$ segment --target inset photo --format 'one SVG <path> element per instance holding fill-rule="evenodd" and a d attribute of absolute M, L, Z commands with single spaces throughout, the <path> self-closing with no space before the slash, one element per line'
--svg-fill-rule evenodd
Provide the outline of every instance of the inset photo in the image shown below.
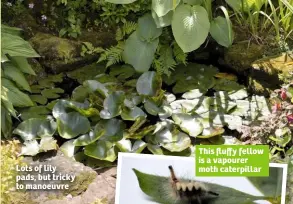
<path fill-rule="evenodd" d="M 285 204 L 286 185 L 287 177 L 287 165 L 271 163 L 269 177 L 195 177 L 195 159 L 192 157 L 183 157 L 139 154 L 129 153 L 119 153 L 117 178 L 115 204 L 251 204 Z"/>

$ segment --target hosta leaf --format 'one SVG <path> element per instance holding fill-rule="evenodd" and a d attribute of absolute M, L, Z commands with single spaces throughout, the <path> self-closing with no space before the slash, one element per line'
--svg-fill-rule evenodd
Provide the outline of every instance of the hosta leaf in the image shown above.
<path fill-rule="evenodd" d="M 121 114 L 122 109 L 122 105 L 124 101 L 125 96 L 125 93 L 120 91 L 117 91 L 113 93 L 107 96 L 107 97 L 104 101 L 103 105 L 104 109 L 100 112 L 100 117 L 104 119 L 110 119 L 115 117 Z"/>
<path fill-rule="evenodd" d="M 8 89 L 6 87 L 2 86 L 1 87 L 1 108 L 4 107 L 5 107 L 5 108 L 9 113 L 10 114 L 16 118 L 17 117 L 16 114 L 16 110 L 14 108 L 12 102 L 11 104 L 11 100 L 10 102 L 8 96 L 7 92 L 8 94 Z"/>
<path fill-rule="evenodd" d="M 74 140 L 73 144 L 76 146 L 85 146 L 90 144 L 94 142 L 100 138 L 104 133 L 106 131 L 102 130 L 99 130 L 101 131 L 91 131 L 88 133 L 80 136 L 76 139 Z"/>
<path fill-rule="evenodd" d="M 143 110 L 137 107 L 132 107 L 134 108 L 124 108 L 121 114 L 122 119 L 125 120 L 135 121 L 135 120 L 140 117 L 144 117 L 148 116 L 143 112 Z"/>
<path fill-rule="evenodd" d="M 117 4 L 129 4 L 134 2 L 138 0 L 106 0 L 106 2 Z"/>
<path fill-rule="evenodd" d="M 177 7 L 173 15 L 172 24 L 171 23 L 174 37 L 180 48 L 186 53 L 195 50 L 201 46 L 205 41 L 208 35 L 210 28 L 210 24 L 208 14 L 206 10 L 202 7 L 197 5 L 193 6 L 184 4 Z"/>
<path fill-rule="evenodd" d="M 31 65 L 30 65 L 25 57 L 11 57 L 11 62 L 15 64 L 14 65 L 24 73 L 30 74 L 32 75 L 36 75 L 35 71 L 32 69 Z"/>
<path fill-rule="evenodd" d="M 104 160 L 112 162 L 116 160 L 117 158 L 117 153 L 114 147 L 114 144 L 110 142 L 106 141 L 98 141 L 96 142 L 86 146 L 84 152 L 87 156 L 102 160 Z"/>
<path fill-rule="evenodd" d="M 50 150 L 54 150 L 57 149 L 57 140 L 56 140 L 52 137 L 45 137 L 41 139 L 39 147 L 40 147 L 40 151 L 42 151 L 46 152 Z"/>
<path fill-rule="evenodd" d="M 29 57 L 27 58 L 36 57 L 40 57 L 31 46 L 28 42 L 21 38 L 21 37 L 5 33 L 1 33 L 1 47 L 2 53 L 9 54 L 9 56 L 13 57 L 16 56 Z"/>
<path fill-rule="evenodd" d="M 27 120 L 26 120 L 19 124 L 17 128 L 13 131 L 13 133 L 19 135 L 24 141 L 31 140 L 41 137 L 46 137 L 51 136 L 55 133 L 56 129 L 57 126 L 55 122 L 51 120 L 41 119 L 36 118 L 32 118 Z"/>
<path fill-rule="evenodd" d="M 2 64 L 4 72 L 4 76 L 7 78 L 8 78 L 16 83 L 18 87 L 27 91 L 31 91 L 30 87 L 25 77 L 22 72 L 11 63 L 9 62 L 5 62 L 7 63 Z"/>
<path fill-rule="evenodd" d="M 59 135 L 64 138 L 66 139 L 70 139 L 75 137 L 81 134 L 83 134 L 87 133 L 90 129 L 90 123 L 88 119 L 77 112 L 72 112 L 68 113 L 64 113 L 57 118 L 58 130 Z"/>
<path fill-rule="evenodd" d="M 158 38 L 150 42 L 148 42 L 140 40 L 138 33 L 136 32 L 132 33 L 128 39 L 126 41 L 123 53 L 123 58 L 125 62 L 133 66 L 137 72 L 145 72 L 149 70 L 153 61 L 156 50 L 159 42 Z"/>
<path fill-rule="evenodd" d="M 1 109 L 1 131 L 4 137 L 8 139 L 10 136 L 11 138 L 12 128 L 12 122 L 11 117 L 9 113 L 3 106 L 2 104 Z"/>
<path fill-rule="evenodd" d="M 39 153 L 40 149 L 38 142 L 35 140 L 31 140 L 33 141 L 25 141 L 22 147 L 20 155 L 24 155 L 33 156 L 37 155 Z"/>
<path fill-rule="evenodd" d="M 113 118 L 114 119 L 107 120 L 103 120 L 101 121 L 96 125 L 94 130 L 95 134 L 100 133 L 98 132 L 104 131 L 104 133 L 100 138 L 100 140 L 102 140 L 114 142 L 121 140 L 123 137 L 123 133 L 125 129 L 125 125 L 122 120 L 120 120 Z"/>
<path fill-rule="evenodd" d="M 211 35 L 217 42 L 219 44 L 225 47 L 228 47 L 232 45 L 234 38 L 234 34 L 233 32 L 229 30 L 229 26 L 232 30 L 232 26 L 230 20 L 229 22 L 223 17 L 219 16 L 215 18 L 212 20 L 210 30 Z"/>
<path fill-rule="evenodd" d="M 145 41 L 150 42 L 155 39 L 159 37 L 162 33 L 162 28 L 157 28 L 157 27 L 153 18 L 151 14 L 149 13 L 146 14 L 138 19 L 137 35 L 138 35 L 141 40 Z"/>
<path fill-rule="evenodd" d="M 140 188 L 146 195 L 150 196 L 152 200 L 158 203 L 182 204 L 191 203 L 181 199 L 176 201 L 173 196 L 169 196 L 169 194 L 162 193 L 162 189 L 168 189 L 172 192 L 173 189 L 171 184 L 169 175 L 165 177 L 149 174 L 144 173 L 136 169 L 133 169 L 138 181 Z M 265 199 L 265 196 L 255 196 L 241 192 L 235 189 L 220 185 L 206 182 L 202 182 L 202 184 L 208 187 L 210 191 L 218 193 L 221 196 L 215 197 L 209 197 L 211 196 L 202 197 L 202 202 L 212 204 L 219 204 L 252 203 L 256 200 L 260 200 Z M 191 179 L 179 178 L 179 180 L 187 181 Z M 260 182 L 263 180 L 262 177 L 257 177 Z M 244 181 L 247 178 L 243 178 Z M 167 171 L 168 166 L 166 166 Z"/>
<path fill-rule="evenodd" d="M 151 96 L 155 96 L 157 94 L 161 87 L 161 80 L 160 76 L 153 71 L 149 71 L 144 73 L 139 77 L 136 87 L 137 92 L 141 95 Z"/>
<path fill-rule="evenodd" d="M 152 10 L 152 16 L 156 24 L 157 28 L 161 28 L 171 25 L 172 18 L 173 16 L 173 12 L 171 11 L 169 12 L 165 15 L 161 17 L 158 17 L 158 16 L 154 10 Z"/>
<path fill-rule="evenodd" d="M 123 152 L 137 153 L 141 153 L 147 145 L 147 143 L 146 143 L 141 140 L 136 140 L 133 144 L 133 146 L 130 140 L 126 139 L 121 139 L 123 140 L 118 141 L 116 144 L 117 147 Z"/>
<path fill-rule="evenodd" d="M 174 10 L 179 5 L 180 1 L 181 0 L 152 0 L 152 8 L 156 13 L 158 17 L 161 17 L 167 14 L 169 11 Z"/>
<path fill-rule="evenodd" d="M 7 95 L 8 101 L 12 103 L 14 107 L 24 107 L 33 106 L 34 104 L 31 100 L 27 94 L 25 94 L 18 89 L 10 80 L 3 78 L 1 78 L 2 86 L 3 86 L 8 90 Z"/>
<path fill-rule="evenodd" d="M 12 27 L 2 24 L 1 25 L 1 32 L 4 33 L 10 34 L 13 35 L 20 36 L 22 32 L 22 29 L 16 27 Z"/>
<path fill-rule="evenodd" d="M 203 126 L 199 120 L 198 120 L 194 117 L 190 115 L 186 114 L 173 114 L 172 117 L 175 123 L 176 124 L 180 126 L 181 130 L 182 130 L 190 135 L 190 136 L 195 137 L 199 135 L 203 130 Z"/>

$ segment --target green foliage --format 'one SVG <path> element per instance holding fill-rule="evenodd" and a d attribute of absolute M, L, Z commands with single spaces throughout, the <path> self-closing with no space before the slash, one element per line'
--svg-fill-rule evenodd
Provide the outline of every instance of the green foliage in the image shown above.
<path fill-rule="evenodd" d="M 2 24 L 1 33 L 1 70 L 2 74 L 1 95 L 1 131 L 4 137 L 8 138 L 11 136 L 12 124 L 11 116 L 17 118 L 16 113 L 15 107 L 26 107 L 33 106 L 33 102 L 25 92 L 31 92 L 31 89 L 25 77 L 25 74 L 30 74 L 35 75 L 35 73 L 27 62 L 27 58 L 40 57 L 33 49 L 28 42 L 20 37 L 20 29 L 9 27 Z"/>
<path fill-rule="evenodd" d="M 16 200 L 15 199 L 13 192 L 15 191 L 16 181 L 16 177 L 18 173 L 15 168 L 16 168 L 16 164 L 20 166 L 24 165 L 23 161 L 23 158 L 18 156 L 18 155 L 20 148 L 20 142 L 17 140 L 13 140 L 11 141 L 5 142 L 1 141 L 1 148 L 0 146 L 1 152 L 1 203 L 6 203 L 4 204 L 12 203 Z"/>
<path fill-rule="evenodd" d="M 154 71 L 147 71 L 137 78 L 134 70 L 130 65 L 114 66 L 109 67 L 109 74 L 101 74 L 90 80 L 86 80 L 83 84 L 75 89 L 71 100 L 58 100 L 52 110 L 52 114 L 45 119 L 32 118 L 24 121 L 13 131 L 25 141 L 22 154 L 34 155 L 40 152 L 56 148 L 52 135 L 58 135 L 67 141 L 60 148 L 67 156 L 74 157 L 80 147 L 84 154 L 95 159 L 100 162 L 112 162 L 116 160 L 118 151 L 140 153 L 147 149 L 155 154 L 176 155 L 190 156 L 195 142 L 190 138 L 197 138 L 196 143 L 210 142 L 217 144 L 227 143 L 222 136 L 225 132 L 224 127 L 237 131 L 245 121 L 262 120 L 269 112 L 264 98 L 256 96 L 249 98 L 246 90 L 235 82 L 231 83 L 223 82 L 223 78 L 218 79 L 217 68 L 194 64 L 177 68 L 179 72 L 175 72 L 163 81 L 172 84 L 183 84 L 184 89 L 177 86 L 178 93 L 182 93 L 181 97 L 177 98 L 172 94 L 165 93 L 162 89 L 162 77 Z M 214 97 L 204 96 L 206 92 L 217 85 L 217 82 L 221 84 L 217 89 L 221 87 L 224 91 L 219 90 L 214 93 Z M 188 77 L 194 77 L 200 80 L 190 84 Z M 38 127 L 43 127 L 41 131 Z"/>
<path fill-rule="evenodd" d="M 177 197 L 178 196 L 173 194 L 174 190 L 170 182 L 170 177 L 164 176 L 158 176 L 142 172 L 136 169 L 133 169 L 138 181 L 140 189 L 153 200 L 158 203 L 179 204 L 186 204 L 191 202 L 189 199 Z M 278 191 L 277 196 L 275 191 L 267 196 L 256 196 L 245 193 L 232 188 L 226 187 L 222 185 L 206 182 L 201 182 L 201 184 L 209 188 L 209 191 L 218 193 L 221 196 L 214 197 L 212 200 L 210 196 L 202 196 L 201 199 L 202 203 L 207 201 L 212 204 L 232 204 L 237 203 L 241 204 L 248 203 L 252 203 L 257 200 L 267 200 L 269 201 L 274 200 L 278 197 L 280 193 Z M 271 188 L 275 189 L 277 180 L 272 175 L 269 179 L 260 177 L 256 178 L 252 183 L 254 185 L 257 183 L 262 183 L 262 186 L 266 186 L 267 188 Z M 188 183 L 192 180 L 185 178 L 178 178 L 180 182 Z M 261 193 L 267 193 L 262 190 Z M 242 178 L 246 180 L 248 178 Z M 166 169 L 168 168 L 166 165 Z"/>

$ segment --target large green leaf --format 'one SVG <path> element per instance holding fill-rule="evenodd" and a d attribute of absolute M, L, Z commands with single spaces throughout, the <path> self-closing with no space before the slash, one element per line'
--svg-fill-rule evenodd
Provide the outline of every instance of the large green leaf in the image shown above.
<path fill-rule="evenodd" d="M 30 65 L 25 57 L 20 57 L 14 56 L 16 57 L 11 57 L 11 60 L 14 64 L 19 69 L 24 73 L 30 74 L 32 75 L 36 75 L 35 71 L 32 69 L 31 65 Z"/>
<path fill-rule="evenodd" d="M 202 7 L 197 5 L 193 6 L 188 5 L 184 4 L 179 6 L 176 9 L 173 16 L 172 24 L 172 28 L 174 36 L 176 41 L 180 47 L 184 52 L 190 52 L 200 47 L 205 41 L 208 35 L 210 28 L 210 24 L 208 14 L 206 10 Z"/>
<path fill-rule="evenodd" d="M 31 118 L 35 118 L 46 119 L 51 112 L 46 106 L 34 106 L 32 107 L 26 108 L 20 111 L 20 116 L 22 120 L 26 120 Z"/>
<path fill-rule="evenodd" d="M 52 88 L 50 89 L 45 89 L 41 91 L 41 94 L 45 97 L 49 99 L 55 99 L 60 97 L 60 95 L 58 94 L 64 93 L 64 90 L 60 88 Z"/>
<path fill-rule="evenodd" d="M 243 12 L 241 11 L 247 12 L 251 10 L 252 9 L 256 11 L 259 11 L 266 1 L 267 0 L 245 0 L 241 1 L 237 0 L 226 0 L 227 4 L 233 8 L 235 10 L 239 12 Z"/>
<path fill-rule="evenodd" d="M 2 86 L 1 87 L 1 107 L 5 107 L 5 108 L 8 112 L 10 114 L 16 118 L 17 117 L 16 115 L 16 111 L 13 106 L 12 102 L 9 100 L 8 95 L 8 89 L 6 87 Z"/>
<path fill-rule="evenodd" d="M 136 87 L 137 92 L 141 95 L 151 96 L 155 96 L 160 89 L 161 87 L 161 79 L 159 75 L 155 72 L 153 71 L 149 71 L 144 73 L 139 77 L 139 78 L 137 82 Z"/>
<path fill-rule="evenodd" d="M 135 121 L 136 119 L 140 117 L 144 117 L 146 118 L 147 116 L 143 111 L 141 108 L 134 106 L 136 107 L 130 108 L 124 108 L 121 114 L 122 119 L 125 120 Z"/>
<path fill-rule="evenodd" d="M 106 0 L 106 2 L 117 4 L 129 4 L 134 2 L 138 0 Z"/>
<path fill-rule="evenodd" d="M 88 80 L 84 82 L 83 85 L 89 89 L 89 91 L 93 92 L 97 92 L 101 94 L 101 95 L 105 97 L 108 96 L 109 92 L 109 91 L 105 86 L 105 85 L 95 80 Z"/>
<path fill-rule="evenodd" d="M 137 140 L 132 144 L 130 140 L 126 139 L 123 139 L 121 140 L 116 143 L 116 146 L 123 152 L 140 153 L 141 153 L 147 145 L 147 143 L 145 143 L 145 142 L 141 140 Z"/>
<path fill-rule="evenodd" d="M 99 111 L 97 109 L 93 108 L 91 108 L 89 103 L 80 103 L 72 101 L 70 101 L 62 99 L 63 100 L 58 100 L 58 101 L 54 106 L 52 111 L 53 115 L 56 119 L 60 117 L 63 113 L 68 113 L 74 110 L 87 117 L 95 116 L 99 115 Z"/>
<path fill-rule="evenodd" d="M 21 38 L 21 37 L 5 33 L 1 33 L 1 47 L 2 53 L 8 54 L 8 55 L 12 57 L 16 56 L 29 57 L 27 58 L 36 57 L 40 57 L 31 46 L 28 42 Z"/>
<path fill-rule="evenodd" d="M 14 27 L 12 27 L 5 25 L 1 24 L 1 33 L 5 33 L 13 35 L 20 36 L 22 32 L 22 29 Z"/>
<path fill-rule="evenodd" d="M 142 41 L 139 37 L 137 31 L 133 33 L 132 33 L 128 39 L 126 41 L 123 53 L 123 57 L 125 62 L 133 66 L 137 72 L 144 72 L 148 71 L 153 61 L 156 50 L 159 42 L 158 38 L 150 42 L 144 41 Z"/>
<path fill-rule="evenodd" d="M 3 135 L 5 138 L 9 138 L 11 136 L 12 128 L 12 122 L 11 117 L 9 113 L 3 106 L 2 104 L 1 109 L 1 131 Z"/>
<path fill-rule="evenodd" d="M 147 112 L 148 113 L 155 116 L 158 115 L 158 114 L 161 110 L 157 105 L 154 100 L 150 99 L 147 99 L 144 104 L 144 107 Z"/>
<path fill-rule="evenodd" d="M 161 17 L 167 14 L 169 11 L 174 10 L 179 5 L 180 1 L 181 0 L 152 0 L 152 8 L 156 13 L 158 17 Z"/>
<path fill-rule="evenodd" d="M 116 91 L 106 97 L 103 104 L 104 109 L 100 112 L 100 117 L 104 119 L 110 119 L 115 117 L 121 114 L 122 108 L 123 107 L 121 107 L 124 101 L 125 96 L 125 93 L 121 91 Z"/>
<path fill-rule="evenodd" d="M 114 119 L 106 120 L 102 120 L 96 125 L 94 130 L 95 134 L 97 134 L 102 131 L 104 131 L 104 133 L 100 138 L 100 140 L 115 142 L 121 140 L 123 137 L 123 133 L 125 129 L 125 125 L 122 120 L 120 120 L 113 118 Z"/>
<path fill-rule="evenodd" d="M 10 62 L 5 62 L 3 65 L 2 63 L 4 74 L 5 77 L 8 78 L 16 83 L 18 87 L 27 91 L 31 91 L 30 87 L 25 77 L 21 71 L 17 68 Z"/>
<path fill-rule="evenodd" d="M 158 16 L 154 10 L 152 10 L 152 16 L 156 24 L 157 28 L 161 28 L 164 27 L 171 25 L 172 18 L 173 16 L 173 12 L 171 11 L 169 12 L 165 15 L 161 17 L 158 17 Z"/>
<path fill-rule="evenodd" d="M 155 22 L 150 13 L 148 13 L 141 17 L 138 21 L 137 34 L 141 40 L 149 42 L 156 39 L 157 38 L 162 34 L 162 28 L 157 28 Z"/>
<path fill-rule="evenodd" d="M 73 144 L 76 146 L 85 146 L 90 144 L 94 142 L 100 138 L 104 133 L 106 131 L 102 130 L 99 130 L 101 131 L 91 131 L 88 133 L 80 136 L 75 140 L 74 140 Z"/>
<path fill-rule="evenodd" d="M 175 124 L 179 125 L 182 130 L 190 135 L 190 136 L 195 137 L 199 135 L 202 131 L 203 130 L 203 126 L 199 120 L 198 120 L 194 117 L 190 115 L 186 114 L 173 114 L 172 117 L 175 123 Z"/>
<path fill-rule="evenodd" d="M 173 188 L 170 182 L 170 177 L 156 176 L 157 175 L 147 174 L 137 170 L 138 169 L 133 169 L 137 177 L 139 185 L 142 191 L 147 195 L 151 197 L 153 201 L 160 203 L 177 204 L 187 204 L 191 202 L 173 196 L 168 193 L 162 193 L 162 189 L 164 189 L 164 192 L 169 192 L 167 191 L 173 192 Z M 217 204 L 242 204 L 255 203 L 252 201 L 267 199 L 263 196 L 255 196 L 241 192 L 235 189 L 216 184 L 205 182 L 201 182 L 203 185 L 208 187 L 210 191 L 215 192 L 219 194 L 217 197 L 213 196 L 208 196 L 202 197 L 202 203 Z M 190 179 L 185 179 L 177 178 L 182 182 L 189 182 Z M 257 178 L 260 180 L 263 180 L 262 176 Z M 167 171 L 168 166 L 166 166 Z M 244 180 L 247 178 L 243 178 Z"/>
<path fill-rule="evenodd" d="M 19 135 L 24 141 L 31 140 L 38 138 L 46 137 L 51 136 L 55 133 L 57 127 L 56 123 L 52 120 L 42 119 L 36 118 L 33 118 L 26 120 L 19 124 L 17 128 L 13 131 L 13 133 Z"/>
<path fill-rule="evenodd" d="M 68 141 L 67 141 L 61 145 L 60 150 L 64 155 L 71 158 L 74 157 L 75 153 L 79 150 L 80 147 L 75 146 L 74 143 L 75 140 L 73 139 Z"/>
<path fill-rule="evenodd" d="M 110 161 L 111 162 L 115 161 L 117 158 L 117 153 L 116 151 L 113 143 L 106 141 L 98 141 L 96 142 L 86 146 L 84 152 L 87 156 L 102 160 Z"/>
<path fill-rule="evenodd" d="M 12 103 L 14 105 L 12 106 L 20 107 L 24 107 L 33 106 L 34 104 L 30 98 L 27 94 L 25 94 L 18 89 L 11 81 L 5 78 L 1 78 L 2 86 L 3 86 L 8 89 L 7 95 L 8 101 Z"/>
<path fill-rule="evenodd" d="M 217 41 L 217 43 L 225 47 L 228 47 L 232 45 L 234 38 L 234 33 L 229 28 L 229 27 L 232 28 L 230 20 L 228 23 L 227 21 L 224 17 L 218 16 L 219 17 L 215 18 L 214 19 L 211 23 L 210 32 L 211 36 Z"/>
<path fill-rule="evenodd" d="M 173 132 L 172 137 L 173 142 L 165 143 L 161 144 L 162 146 L 163 147 L 171 152 L 180 152 L 190 147 L 191 143 L 190 137 L 186 134 L 182 132 L 177 132 L 174 134 Z"/>
<path fill-rule="evenodd" d="M 75 137 L 81 134 L 83 134 L 87 133 L 90 129 L 90 123 L 88 119 L 77 112 L 72 112 L 68 113 L 64 113 L 57 118 L 58 130 L 59 135 L 64 138 L 66 139 L 70 139 Z"/>

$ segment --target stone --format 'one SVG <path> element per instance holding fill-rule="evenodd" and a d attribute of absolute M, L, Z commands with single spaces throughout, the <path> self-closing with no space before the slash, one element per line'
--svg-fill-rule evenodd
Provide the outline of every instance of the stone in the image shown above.
<path fill-rule="evenodd" d="M 81 52 L 82 42 L 62 38 L 49 34 L 38 32 L 35 36 L 30 39 L 30 42 L 35 50 L 41 55 L 40 63 L 45 67 L 47 71 L 54 74 L 58 74 L 65 71 L 73 70 L 78 67 L 82 65 L 91 63 L 97 60 L 99 56 L 93 55 L 81 56 Z"/>

